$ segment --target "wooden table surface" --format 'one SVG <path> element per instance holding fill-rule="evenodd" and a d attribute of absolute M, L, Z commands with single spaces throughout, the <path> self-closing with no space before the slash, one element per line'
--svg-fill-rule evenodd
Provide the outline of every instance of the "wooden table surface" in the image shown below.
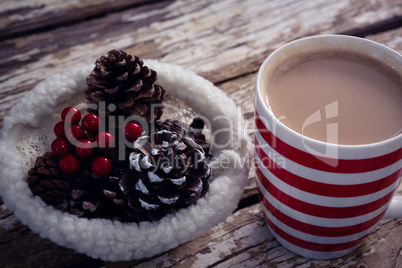
<path fill-rule="evenodd" d="M 252 133 L 254 85 L 257 71 L 261 63 L 273 50 L 290 41 L 307 36 L 332 33 L 354 35 L 376 41 L 402 53 L 402 2 L 398 0 L 311 0 L 307 1 L 287 0 L 214 0 L 158 1 L 136 0 L 87 0 L 81 1 L 45 0 L 1 0 L 0 5 L 0 128 L 9 110 L 23 95 L 44 78 L 86 63 L 94 63 L 95 59 L 112 49 L 121 49 L 144 58 L 152 58 L 163 62 L 178 64 L 193 71 L 211 81 L 229 95 L 242 109 L 248 132 Z M 57 245 L 46 239 L 42 239 L 20 223 L 0 199 L 0 267 L 265 267 L 402 267 L 402 219 L 382 219 L 378 226 L 363 245 L 352 253 L 341 258 L 325 261 L 311 260 L 297 256 L 279 245 L 269 232 L 263 218 L 255 187 L 255 173 L 251 170 L 248 185 L 240 202 L 238 210 L 223 222 L 211 228 L 194 240 L 152 258 L 117 263 L 102 262 Z"/>

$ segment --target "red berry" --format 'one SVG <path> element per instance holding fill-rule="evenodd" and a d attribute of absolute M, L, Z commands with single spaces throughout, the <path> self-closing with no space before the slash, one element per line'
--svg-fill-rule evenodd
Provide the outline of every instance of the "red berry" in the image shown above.
<path fill-rule="evenodd" d="M 81 112 L 75 107 L 70 106 L 68 107 L 67 107 L 62 111 L 61 116 L 62 121 L 66 121 L 72 125 L 77 125 L 81 118 Z"/>
<path fill-rule="evenodd" d="M 64 121 L 61 121 L 57 123 L 54 127 L 54 134 L 57 136 L 55 137 L 63 138 L 65 135 Z"/>
<path fill-rule="evenodd" d="M 134 122 L 131 122 L 127 123 L 124 129 L 124 133 L 127 140 L 131 142 L 137 140 L 142 134 L 142 129 L 140 125 L 138 123 Z"/>
<path fill-rule="evenodd" d="M 75 150 L 78 156 L 82 158 L 88 158 L 93 154 L 95 145 L 94 146 L 93 142 L 88 139 L 81 139 L 76 145 Z"/>
<path fill-rule="evenodd" d="M 112 147 L 114 147 L 115 141 L 114 137 L 108 132 L 104 131 L 99 133 L 98 133 L 95 138 L 95 140 L 97 144 L 100 149 L 108 149 Z"/>
<path fill-rule="evenodd" d="M 92 170 L 96 175 L 100 176 L 104 176 L 108 175 L 111 171 L 112 167 L 112 163 L 111 160 L 105 157 L 97 157 L 92 163 Z"/>
<path fill-rule="evenodd" d="M 94 114 L 88 114 L 84 116 L 82 120 L 82 126 L 86 131 L 91 132 L 97 132 L 99 128 L 100 122 L 100 120 L 98 116 Z"/>
<path fill-rule="evenodd" d="M 70 174 L 78 171 L 80 167 L 80 162 L 77 156 L 73 154 L 68 154 L 64 156 L 63 156 L 60 161 L 60 168 L 62 172 L 66 174 Z"/>
<path fill-rule="evenodd" d="M 57 138 L 52 142 L 51 147 L 52 153 L 57 157 L 61 157 L 69 153 L 70 151 L 70 145 L 68 141 L 66 139 L 62 138 Z"/>
<path fill-rule="evenodd" d="M 69 141 L 73 144 L 77 143 L 75 142 L 77 141 L 86 138 L 86 135 L 83 128 L 81 126 L 77 125 L 74 125 L 70 127 L 72 128 L 67 129 L 66 132 L 66 136 L 68 140 Z"/>

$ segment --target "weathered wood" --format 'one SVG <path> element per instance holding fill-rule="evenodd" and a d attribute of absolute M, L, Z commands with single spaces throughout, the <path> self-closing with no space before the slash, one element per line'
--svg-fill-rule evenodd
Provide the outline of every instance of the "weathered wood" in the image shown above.
<path fill-rule="evenodd" d="M 369 39 L 378 42 L 391 48 L 401 54 L 402 52 L 402 26 L 399 28 L 381 33 L 382 34 L 370 35 L 366 37 Z"/>
<path fill-rule="evenodd" d="M 49 240 L 40 238 L 39 235 L 35 234 L 26 227 L 20 223 L 10 211 L 6 209 L 6 207 L 3 203 L 0 207 L 0 267 L 7 267 L 11 268 L 24 267 L 24 264 L 30 263 L 34 266 L 31 267 L 39 267 L 40 264 L 48 263 L 49 267 L 81 259 L 86 259 L 86 256 L 82 256 L 73 250 L 62 248 L 58 246 Z"/>
<path fill-rule="evenodd" d="M 381 220 L 379 224 L 363 245 L 352 253 L 340 258 L 332 260 L 311 260 L 297 256 L 283 247 L 273 238 L 266 225 L 259 204 L 254 205 L 240 210 L 228 217 L 226 221 L 208 230 L 198 238 L 166 253 L 150 260 L 127 262 L 105 263 L 106 267 L 110 268 L 133 267 L 211 267 L 295 267 L 299 265 L 303 267 L 338 267 L 342 266 L 349 267 L 399 267 L 402 263 L 399 257 L 402 241 L 393 234 L 402 232 L 402 220 Z"/>
<path fill-rule="evenodd" d="M 271 235 L 264 221 L 259 203 L 255 205 L 239 210 L 223 222 L 211 228 L 194 240 L 182 245 L 155 258 L 146 260 L 139 260 L 128 262 L 105 263 L 106 267 L 112 268 L 129 267 L 177 267 L 203 267 L 245 267 L 241 264 L 247 262 L 247 267 L 292 267 L 303 264 L 307 267 L 332 267 L 362 265 L 367 265 L 361 267 L 397 267 L 402 264 L 402 260 L 399 256 L 402 242 L 397 234 L 402 233 L 402 220 L 382 220 L 364 244 L 354 252 L 342 258 L 331 260 L 317 261 L 299 257 L 282 247 Z M 66 265 L 83 261 L 97 265 L 102 263 L 69 250 L 57 246 L 45 239 L 41 239 L 19 223 L 11 213 L 7 212 L 7 215 L 0 217 L 0 244 L 1 254 L 0 263 L 1 267 L 20 267 L 28 261 L 34 268 L 41 264 L 47 263 L 48 267 Z M 14 244 L 7 243 L 9 240 L 13 240 Z M 4 206 L 0 210 L 4 215 Z"/>
<path fill-rule="evenodd" d="M 163 263 L 162 267 L 168 267 L 171 261 L 178 267 L 186 265 L 202 256 L 206 260 L 214 259 L 206 254 L 218 254 L 214 251 L 218 248 L 219 255 L 223 258 L 217 267 L 233 267 L 240 266 L 243 261 L 247 261 L 247 264 L 257 263 L 263 263 L 268 266 L 278 262 L 277 265 L 308 263 L 317 267 L 329 267 L 337 264 L 344 265 L 361 263 L 366 258 L 368 253 L 355 253 L 351 261 L 346 262 L 350 256 L 341 260 L 326 262 L 311 261 L 291 255 L 282 248 L 275 242 L 267 239 L 257 245 L 246 244 L 251 248 L 236 247 L 232 252 L 222 251 L 229 245 L 240 245 L 243 240 L 231 240 L 213 241 L 214 248 L 205 249 L 208 239 L 212 236 L 231 237 L 230 230 L 226 228 L 228 224 L 234 228 L 242 228 L 246 218 L 250 217 L 249 207 L 237 212 L 236 216 L 229 218 L 225 221 L 225 227 L 215 227 L 199 238 L 184 245 L 151 261 L 139 261 L 120 263 L 107 263 L 107 267 L 125 267 L 136 264 L 146 268 L 146 265 Z M 4 205 L 0 206 L 0 250 L 3 261 L 0 256 L 0 266 L 7 265 L 11 267 L 17 267 L 22 263 L 29 261 L 33 264 L 40 264 L 45 261 L 49 263 L 66 264 L 86 261 L 99 263 L 85 256 L 75 253 L 71 250 L 56 246 L 51 242 L 34 234 L 18 222 L 10 211 L 6 210 Z M 253 89 L 256 74 L 255 73 L 219 84 L 237 103 L 242 103 L 241 107 L 245 117 L 252 121 L 252 108 L 253 96 L 248 96 Z M 383 221 L 381 228 L 377 228 L 376 236 L 370 237 L 369 242 L 362 247 L 367 251 L 372 250 L 370 257 L 370 262 L 365 261 L 368 267 L 377 267 L 368 265 L 383 258 L 383 254 L 388 254 L 387 250 L 391 244 L 383 243 L 384 239 L 396 239 L 401 232 L 400 228 L 395 228 L 395 224 L 399 226 L 402 222 L 387 224 L 391 221 Z M 400 36 L 397 34 L 386 33 L 369 37 L 374 40 L 384 40 L 392 47 L 397 48 L 400 42 L 391 42 L 390 36 Z M 244 198 L 254 195 L 256 190 L 253 181 L 254 173 L 253 170 L 250 174 L 251 183 L 247 188 Z M 263 220 L 260 214 L 251 216 L 254 225 L 245 228 L 257 228 L 255 221 L 259 222 L 260 228 L 265 229 Z M 402 246 L 399 241 L 392 242 L 393 252 L 398 246 Z M 227 230 L 228 234 L 219 234 L 213 230 Z M 385 255 L 387 259 L 393 260 L 398 255 L 392 256 Z M 173 258 L 179 251 L 183 254 Z M 266 238 L 268 234 L 258 234 Z M 253 212 L 258 205 L 251 208 Z M 47 254 L 38 254 L 38 252 L 46 252 Z M 383 246 L 373 248 L 372 246 L 381 245 Z M 398 194 L 402 194 L 401 187 Z M 24 241 L 31 241 L 28 245 Z M 283 256 L 287 256 L 284 263 Z M 15 260 L 22 261 L 15 264 Z M 387 234 L 386 238 L 381 235 Z M 390 265 L 382 267 L 393 267 Z"/>
<path fill-rule="evenodd" d="M 21 1 L 9 0 L 0 2 L 0 40 L 4 40 L 8 38 L 40 30 L 44 30 L 64 24 L 71 24 L 77 21 L 96 16 L 100 16 L 108 13 L 117 11 L 147 3 L 154 2 L 149 0 L 121 0 L 117 1 L 105 0 L 94 0 L 77 1 L 73 0 L 65 1 L 60 0 L 36 1 L 25 0 Z"/>
<path fill-rule="evenodd" d="M 254 86 L 257 68 L 272 50 L 289 41 L 304 36 L 323 33 L 347 33 L 356 35 L 377 34 L 366 36 L 402 53 L 402 27 L 387 31 L 400 21 L 402 8 L 398 0 L 368 1 L 290 1 L 237 0 L 205 1 L 193 0 L 189 1 L 165 1 L 119 11 L 115 13 L 42 32 L 0 42 L 0 127 L 4 116 L 12 105 L 18 102 L 19 98 L 39 81 L 48 76 L 94 60 L 109 49 L 121 48 L 145 58 L 155 58 L 165 62 L 179 64 L 198 73 L 214 82 L 232 98 L 240 107 L 246 120 L 245 127 L 251 136 L 253 125 Z M 72 250 L 60 247 L 48 240 L 41 238 L 22 225 L 0 200 L 0 267 L 60 267 L 68 265 L 118 267 L 153 267 L 157 265 L 161 267 L 203 267 L 207 266 L 218 267 L 340 267 L 402 267 L 401 220 L 382 220 L 377 228 L 364 245 L 350 255 L 332 261 L 314 261 L 296 256 L 279 245 L 268 232 L 258 204 L 249 205 L 256 202 L 255 172 L 250 171 L 250 183 L 242 197 L 242 208 L 222 223 L 212 228 L 196 239 L 151 259 L 117 263 L 104 263 L 87 257 Z M 73 8 L 90 8 L 91 4 L 85 0 Z M 50 14 L 57 14 L 57 9 L 66 10 L 70 7 L 57 8 L 49 6 Z M 39 21 L 47 13 L 41 13 L 34 19 Z M 18 2 L 26 6 L 30 3 L 26 0 Z M 100 6 L 96 12 L 103 12 Z M 402 187 L 397 193 L 402 195 Z"/>
<path fill-rule="evenodd" d="M 24 92 L 49 75 L 67 70 L 84 63 L 90 63 L 110 49 L 122 48 L 131 53 L 147 58 L 155 58 L 165 62 L 179 64 L 198 73 L 214 82 L 224 81 L 228 79 L 256 71 L 263 60 L 271 51 L 286 42 L 304 36 L 323 33 L 336 33 L 349 31 L 368 25 L 399 18 L 402 14 L 402 7 L 398 0 L 376 1 L 332 1 L 328 0 L 306 1 L 225 0 L 217 2 L 192 0 L 193 1 L 166 1 L 126 10 L 76 24 L 57 28 L 53 30 L 0 42 L 0 81 L 2 85 L 0 92 L 0 127 L 4 116 L 13 104 L 17 103 Z"/>

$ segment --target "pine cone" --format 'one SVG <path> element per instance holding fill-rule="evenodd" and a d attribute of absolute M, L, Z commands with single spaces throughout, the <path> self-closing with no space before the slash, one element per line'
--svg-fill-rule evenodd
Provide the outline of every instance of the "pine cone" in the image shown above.
<path fill-rule="evenodd" d="M 56 206 L 64 206 L 69 195 L 70 189 L 70 183 L 62 177 L 63 175 L 59 167 L 58 161 L 52 153 L 48 152 L 43 155 L 43 156 L 36 159 L 34 167 L 28 172 L 28 177 L 27 182 L 33 194 L 41 197 L 44 202 L 50 205 Z"/>
<path fill-rule="evenodd" d="M 126 197 L 119 192 L 119 187 L 118 183 L 123 174 L 123 170 L 119 168 L 114 168 L 109 176 L 102 177 L 88 171 L 83 172 L 80 177 L 76 178 L 71 194 L 70 198 L 68 211 L 72 214 L 81 217 L 92 218 L 121 219 L 125 220 L 124 206 L 127 204 Z"/>
<path fill-rule="evenodd" d="M 85 93 L 87 102 L 96 104 L 102 101 L 106 103 L 106 115 L 116 114 L 128 116 L 129 115 L 144 117 L 149 122 L 160 119 L 163 112 L 163 107 L 162 102 L 165 97 L 165 89 L 159 85 L 154 84 L 157 78 L 156 72 L 143 65 L 142 59 L 136 56 L 129 55 L 123 51 L 110 50 L 108 54 L 97 59 L 96 66 L 86 80 L 87 86 Z M 111 103 L 117 106 L 114 111 L 108 109 Z"/>
<path fill-rule="evenodd" d="M 193 139 L 197 144 L 201 146 L 204 151 L 206 156 L 209 156 L 210 144 L 206 141 L 206 137 L 202 133 L 204 126 L 204 121 L 200 118 L 193 118 L 193 121 L 190 126 L 186 124 L 181 122 L 182 121 L 168 119 L 162 122 L 160 121 L 156 122 L 155 125 L 156 131 L 165 130 L 178 133 L 182 136 L 187 136 Z"/>
<path fill-rule="evenodd" d="M 119 183 L 121 191 L 127 195 L 128 205 L 132 210 L 146 219 L 153 221 L 158 220 L 164 216 L 195 203 L 200 198 L 205 195 L 209 188 L 208 180 L 211 174 L 211 169 L 206 160 L 205 154 L 202 148 L 189 137 L 182 136 L 178 133 L 165 130 L 161 130 L 148 136 L 144 136 L 138 139 L 134 145 L 134 152 L 130 154 L 130 162 L 133 168 L 132 173 L 123 176 Z"/>

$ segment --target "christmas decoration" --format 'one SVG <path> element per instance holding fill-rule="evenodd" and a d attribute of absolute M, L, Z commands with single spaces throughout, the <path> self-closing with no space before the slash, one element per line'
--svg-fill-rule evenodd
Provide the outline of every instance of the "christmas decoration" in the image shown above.
<path fill-rule="evenodd" d="M 81 112 L 75 107 L 70 107 L 72 106 L 64 108 L 61 114 L 61 120 L 64 121 L 69 120 L 67 121 L 73 125 L 78 124 L 81 118 Z"/>
<path fill-rule="evenodd" d="M 57 123 L 54 128 L 54 132 L 55 136 L 61 138 L 65 137 L 65 134 L 64 121 L 61 121 Z"/>
<path fill-rule="evenodd" d="M 80 162 L 77 156 L 73 154 L 67 154 L 63 156 L 60 161 L 60 168 L 62 172 L 66 174 L 70 174 L 74 173 L 78 171 L 80 167 Z"/>
<path fill-rule="evenodd" d="M 164 121 L 160 121 L 156 122 L 156 126 L 155 126 L 157 130 L 162 130 L 173 131 L 182 135 L 183 136 L 187 136 L 193 139 L 198 144 L 202 147 L 206 155 L 209 155 L 210 146 L 206 139 L 205 135 L 201 134 L 204 127 L 204 121 L 199 118 L 195 118 L 190 126 L 181 122 L 177 120 L 168 119 Z"/>
<path fill-rule="evenodd" d="M 76 145 L 75 150 L 77 155 L 82 158 L 88 158 L 92 156 L 94 152 L 94 149 L 95 145 L 91 140 L 87 139 L 83 139 L 79 141 L 80 142 Z"/>
<path fill-rule="evenodd" d="M 111 160 L 105 157 L 97 157 L 92 163 L 92 169 L 95 174 L 99 176 L 107 176 L 110 172 L 112 168 L 112 165 Z"/>
<path fill-rule="evenodd" d="M 138 123 L 134 122 L 130 122 L 128 123 L 127 123 L 124 129 L 125 138 L 129 141 L 132 141 L 130 142 L 137 140 L 142 134 L 142 129 L 140 125 Z"/>
<path fill-rule="evenodd" d="M 27 176 L 20 176 L 34 166 L 31 155 L 42 156 L 42 152 L 51 151 L 47 140 L 56 138 L 48 124 L 43 122 L 44 117 L 51 119 L 60 108 L 61 103 L 72 105 L 79 100 L 84 88 L 80 86 L 83 82 L 82 78 L 87 76 L 93 68 L 87 65 L 41 81 L 31 92 L 21 99 L 22 103 L 33 105 L 34 109 L 26 109 L 32 106 L 22 105 L 13 106 L 2 134 L 6 146 L 1 147 L 3 158 L 1 166 L 0 192 L 6 205 L 33 231 L 61 246 L 70 247 L 93 258 L 99 258 L 105 261 L 126 261 L 153 256 L 162 253 L 194 238 L 204 231 L 225 219 L 235 209 L 247 180 L 247 164 L 245 168 L 236 164 L 238 158 L 243 164 L 247 156 L 247 138 L 240 129 L 241 124 L 234 103 L 211 83 L 193 73 L 177 66 L 148 59 L 144 64 L 158 72 L 158 82 L 178 99 L 177 107 L 182 107 L 186 110 L 174 112 L 175 119 L 186 122 L 195 114 L 191 107 L 202 111 L 202 118 L 211 119 L 208 123 L 208 131 L 203 132 L 208 138 L 210 130 L 220 131 L 221 123 L 212 119 L 218 116 L 228 117 L 233 123 L 233 131 L 219 132 L 223 135 L 211 136 L 218 142 L 232 140 L 226 147 L 210 151 L 213 155 L 215 164 L 224 159 L 226 168 L 214 167 L 212 176 L 209 180 L 211 184 L 211 190 L 194 204 L 168 215 L 157 221 L 137 224 L 132 222 L 149 221 L 147 214 L 135 212 L 128 204 L 128 196 L 121 191 L 119 183 L 124 177 L 131 176 L 135 169 L 129 169 L 129 157 L 119 160 L 116 153 L 122 153 L 118 147 L 104 151 L 97 148 L 94 138 L 98 132 L 107 131 L 115 135 L 117 145 L 120 139 L 124 141 L 123 126 L 131 120 L 125 120 L 118 133 L 102 127 L 112 125 L 102 121 L 100 129 L 90 134 L 85 128 L 86 135 L 95 145 L 93 154 L 88 158 L 81 158 L 75 151 L 80 142 L 71 145 L 70 154 L 76 154 L 81 164 L 79 171 L 72 174 L 65 174 L 60 171 L 62 179 L 71 185 L 66 201 L 57 207 L 46 205 L 41 198 L 27 190 Z M 108 157 L 112 161 L 113 167 L 109 175 L 100 177 L 94 174 L 91 167 L 93 160 L 100 156 Z M 142 124 L 143 134 L 149 136 L 156 130 L 147 126 L 140 120 L 132 119 Z M 126 142 L 126 152 L 130 155 L 133 150 L 133 142 Z M 82 190 L 92 192 L 87 195 L 77 195 Z M 80 108 L 83 117 L 88 112 Z M 72 125 L 66 119 L 66 129 Z M 58 165 L 61 158 L 54 156 Z M 177 102 L 169 97 L 168 103 Z M 198 129 L 195 125 L 188 123 L 194 129 Z M 169 114 L 164 114 L 164 118 L 169 118 Z"/>
<path fill-rule="evenodd" d="M 104 131 L 99 133 L 95 136 L 95 140 L 97 144 L 100 149 L 105 150 L 109 149 L 115 146 L 115 140 L 112 134 L 111 134 L 108 132 Z"/>
<path fill-rule="evenodd" d="M 70 213 L 80 217 L 93 218 L 102 218 L 114 220 L 127 221 L 127 218 L 122 217 L 122 212 L 120 208 L 126 204 L 126 201 L 119 198 L 118 192 L 118 182 L 123 173 L 123 170 L 118 168 L 112 168 L 109 174 L 105 176 L 100 176 L 90 171 L 85 171 L 76 177 L 72 188 L 67 211 Z"/>
<path fill-rule="evenodd" d="M 184 208 L 194 203 L 206 193 L 209 187 L 208 180 L 211 174 L 211 168 L 207 162 L 203 149 L 189 137 L 184 137 L 177 133 L 165 130 L 161 130 L 149 136 L 144 136 L 138 139 L 134 145 L 134 151 L 130 156 L 130 162 L 133 168 L 133 172 L 123 177 L 119 183 L 121 191 L 127 195 L 129 207 L 134 211 L 142 214 L 150 220 L 157 220 L 167 214 L 172 213 L 180 208 Z"/>
<path fill-rule="evenodd" d="M 162 122 L 158 120 L 162 114 L 165 91 L 162 87 L 155 84 L 157 73 L 146 67 L 140 58 L 129 55 L 122 51 L 111 50 L 108 55 L 97 59 L 95 68 L 87 78 L 87 88 L 85 94 L 88 104 L 98 104 L 104 100 L 107 108 L 104 115 L 100 109 L 89 109 L 90 113 L 82 115 L 80 110 L 72 106 L 65 107 L 61 114 L 61 121 L 54 126 L 55 138 L 51 145 L 51 151 L 38 159 L 38 164 L 30 173 L 29 185 L 34 193 L 53 205 L 63 204 L 59 209 L 80 217 L 93 218 L 101 218 L 126 222 L 156 221 L 167 215 L 194 204 L 208 192 L 211 169 L 208 160 L 210 147 L 203 133 L 204 123 L 202 119 L 196 117 L 189 126 L 177 120 L 168 119 Z M 128 122 L 109 131 L 101 128 L 101 119 L 103 115 L 112 116 L 139 116 L 152 127 L 143 133 L 140 123 L 133 121 Z M 125 150 L 126 159 L 118 160 L 119 150 Z M 60 197 L 53 204 L 50 200 L 53 195 Z M 57 187 L 53 187 L 49 182 L 56 181 Z M 109 123 L 110 118 L 104 117 L 106 121 L 102 123 Z M 156 105 L 155 114 L 150 108 Z M 49 165 L 44 159 L 50 159 Z M 116 107 L 112 112 L 112 104 Z"/>
<path fill-rule="evenodd" d="M 78 140 L 84 139 L 86 136 L 86 135 L 83 128 L 81 126 L 77 125 L 73 125 L 65 131 L 65 134 L 68 141 L 73 142 L 77 141 Z"/>
<path fill-rule="evenodd" d="M 70 149 L 70 144 L 66 139 L 62 138 L 57 138 L 52 142 L 51 147 L 51 149 L 53 154 L 58 157 L 61 157 L 69 153 Z"/>
<path fill-rule="evenodd" d="M 38 196 L 46 203 L 50 205 L 56 206 L 61 205 L 66 203 L 70 194 L 70 183 L 64 179 L 56 158 L 52 153 L 48 152 L 42 156 L 37 158 L 33 168 L 29 170 L 27 182 L 33 194 Z"/>
<path fill-rule="evenodd" d="M 88 103 L 98 105 L 99 102 L 105 102 L 106 111 L 105 115 L 129 115 L 142 117 L 148 122 L 157 120 L 161 117 L 163 110 L 162 102 L 165 97 L 165 89 L 158 85 L 154 84 L 157 78 L 156 72 L 143 65 L 142 59 L 136 56 L 129 55 L 125 52 L 120 50 L 112 50 L 107 53 L 107 56 L 103 56 L 98 59 L 95 64 L 96 66 L 86 80 L 87 84 L 87 88 L 85 92 L 86 99 Z M 96 109 L 91 109 L 92 112 L 96 113 Z M 113 110 L 108 104 L 112 104 Z"/>
<path fill-rule="evenodd" d="M 86 132 L 96 132 L 99 130 L 100 120 L 98 116 L 94 114 L 88 114 L 84 116 L 82 120 L 82 126 Z"/>

